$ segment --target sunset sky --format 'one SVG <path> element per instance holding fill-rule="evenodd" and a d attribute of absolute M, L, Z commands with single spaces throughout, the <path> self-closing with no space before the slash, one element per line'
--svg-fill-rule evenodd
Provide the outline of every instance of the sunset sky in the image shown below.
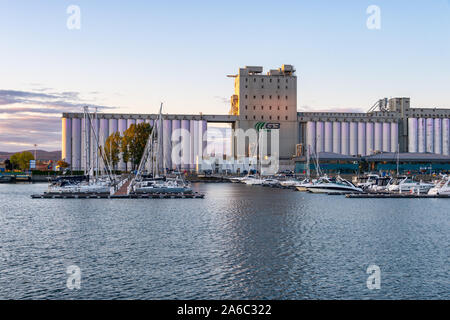
<path fill-rule="evenodd" d="M 290 63 L 296 67 L 298 79 L 298 110 L 368 110 L 378 98 L 400 96 L 411 97 L 413 107 L 450 107 L 450 0 L 328 1 L 130 1 L 73 0 L 43 1 L 0 0 L 0 151 L 30 150 L 35 142 L 43 150 L 60 150 L 61 113 L 65 111 L 80 111 L 82 105 L 99 106 L 106 112 L 156 113 L 160 102 L 164 100 L 166 113 L 190 113 L 226 114 L 229 110 L 229 98 L 233 91 L 233 79 L 225 77 L 246 65 L 262 65 L 266 70 Z M 378 5 L 381 10 L 381 30 L 369 30 L 366 25 L 368 5 Z M 81 30 L 68 30 L 67 25 L 69 5 L 78 5 L 81 11 Z"/>

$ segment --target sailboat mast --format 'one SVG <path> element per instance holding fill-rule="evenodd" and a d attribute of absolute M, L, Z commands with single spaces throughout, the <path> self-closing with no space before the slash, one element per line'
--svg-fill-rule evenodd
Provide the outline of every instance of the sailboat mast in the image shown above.
<path fill-rule="evenodd" d="M 159 160 L 161 148 L 160 150 L 160 144 L 162 132 L 162 118 L 162 108 L 163 104 L 161 101 L 159 117 L 158 122 L 158 129 L 157 144 L 157 148 L 155 164 L 155 177 L 159 176 Z"/>
<path fill-rule="evenodd" d="M 96 164 L 96 177 L 98 180 L 99 172 L 99 156 L 98 152 L 99 148 L 99 139 L 96 139 L 96 150 L 95 154 Z M 95 107 L 95 118 L 94 116 L 95 122 L 95 126 L 96 136 L 99 132 L 99 127 L 97 111 L 97 107 Z"/>
<path fill-rule="evenodd" d="M 86 177 L 89 174 L 90 170 L 90 152 L 89 135 L 90 133 L 88 119 L 88 114 L 89 110 L 87 106 L 85 106 L 84 109 L 84 131 L 84 149 L 85 159 L 85 168 L 84 173 Z"/>
<path fill-rule="evenodd" d="M 310 179 L 310 146 L 309 143 L 306 147 L 306 157 L 307 173 L 307 178 Z"/>
<path fill-rule="evenodd" d="M 398 142 L 397 151 L 397 177 L 399 174 L 399 144 Z"/>

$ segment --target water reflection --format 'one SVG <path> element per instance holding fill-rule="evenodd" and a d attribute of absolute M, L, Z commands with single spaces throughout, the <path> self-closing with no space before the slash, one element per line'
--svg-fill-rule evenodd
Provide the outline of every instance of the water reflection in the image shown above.
<path fill-rule="evenodd" d="M 446 199 L 392 199 L 388 201 L 376 199 L 348 199 L 338 196 L 316 195 L 261 187 L 232 184 L 197 184 L 195 188 L 206 193 L 206 199 L 124 200 L 60 200 L 30 199 L 29 194 L 43 190 L 44 185 L 0 185 L 0 236 L 2 253 L 0 261 L 0 298 L 141 299 L 241 299 L 274 299 L 343 298 L 350 299 L 383 298 L 448 298 L 448 264 L 449 222 L 446 214 L 448 205 Z M 368 264 L 379 264 L 382 274 L 382 290 L 370 291 L 366 286 Z M 65 272 L 68 265 L 78 265 L 82 271 L 81 290 L 69 290 L 65 287 L 67 276 Z"/>

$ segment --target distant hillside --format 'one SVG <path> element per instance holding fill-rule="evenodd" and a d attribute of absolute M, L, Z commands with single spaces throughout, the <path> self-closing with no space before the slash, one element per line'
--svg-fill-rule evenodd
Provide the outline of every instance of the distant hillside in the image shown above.
<path fill-rule="evenodd" d="M 38 160 L 50 160 L 57 161 L 61 159 L 61 151 L 52 151 L 38 150 L 37 149 L 36 154 Z M 10 156 L 18 152 L 6 152 L 0 151 L 0 161 L 4 161 L 6 159 L 10 158 Z M 34 156 L 34 150 L 25 150 L 23 151 L 28 151 L 32 153 Z"/>

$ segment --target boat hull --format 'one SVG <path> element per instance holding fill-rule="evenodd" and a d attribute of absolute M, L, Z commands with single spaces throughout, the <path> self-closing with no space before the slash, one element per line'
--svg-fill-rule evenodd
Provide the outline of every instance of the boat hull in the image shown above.
<path fill-rule="evenodd" d="M 360 193 L 363 191 L 352 189 L 347 188 L 331 187 L 309 187 L 308 186 L 307 191 L 314 193 Z"/>
<path fill-rule="evenodd" d="M 141 187 L 143 188 L 136 188 L 135 193 L 139 194 L 158 193 L 192 193 L 192 189 L 180 187 L 178 188 L 161 187 L 151 188 Z"/>

